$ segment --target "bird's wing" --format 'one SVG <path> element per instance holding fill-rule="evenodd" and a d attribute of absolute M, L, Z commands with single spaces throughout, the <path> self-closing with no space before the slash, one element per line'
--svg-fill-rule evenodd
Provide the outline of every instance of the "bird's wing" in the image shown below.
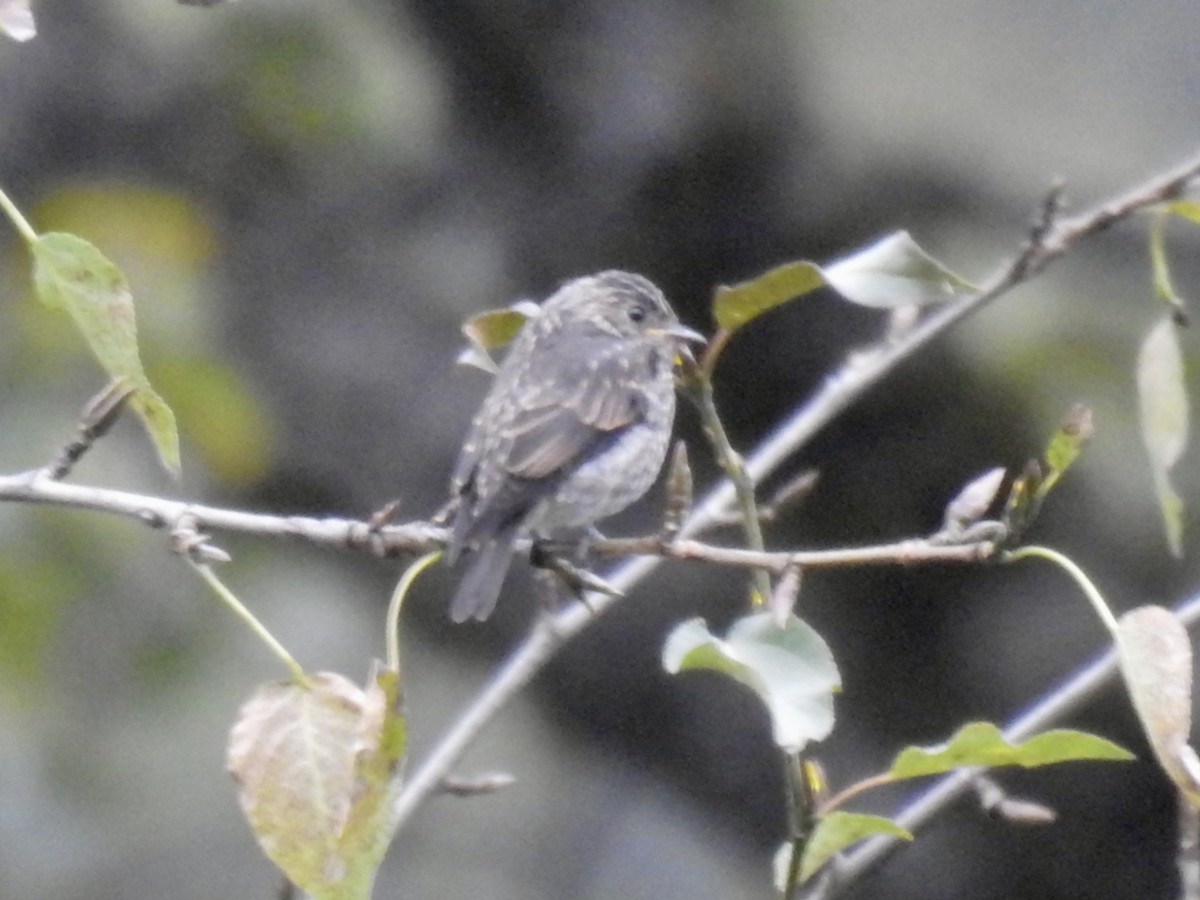
<path fill-rule="evenodd" d="M 461 500 L 450 545 L 450 556 L 479 536 L 510 527 L 547 496 L 551 495 L 576 467 L 645 416 L 645 403 L 632 376 L 639 371 L 647 372 L 648 360 L 630 360 L 628 353 L 616 354 L 608 340 L 591 340 L 588 335 L 575 334 L 574 339 L 545 346 L 520 370 L 496 384 L 478 417 L 454 472 L 454 483 Z M 494 396 L 505 396 L 506 403 L 493 405 Z M 478 485 L 488 484 L 479 494 Z"/>
<path fill-rule="evenodd" d="M 506 426 L 504 470 L 511 476 L 526 480 L 552 479 L 560 473 L 568 472 L 626 429 L 645 418 L 645 402 L 632 380 L 629 357 L 609 352 L 589 352 L 584 352 L 555 366 L 555 377 L 540 379 L 535 367 L 530 371 L 528 400 L 515 411 Z"/>

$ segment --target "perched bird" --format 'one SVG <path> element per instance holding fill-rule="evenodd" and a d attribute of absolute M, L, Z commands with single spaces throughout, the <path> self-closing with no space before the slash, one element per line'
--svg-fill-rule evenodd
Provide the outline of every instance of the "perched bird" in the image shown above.
<path fill-rule="evenodd" d="M 491 613 L 502 587 L 516 541 L 525 536 L 587 526 L 616 513 L 640 498 L 656 480 L 668 447 L 675 409 L 673 363 L 683 341 L 704 341 L 700 334 L 681 325 L 659 289 L 643 277 L 621 271 L 607 271 L 568 282 L 542 304 L 516 337 L 473 423 L 452 476 L 451 493 L 459 501 L 446 556 L 452 564 L 463 553 L 471 556 L 449 610 L 452 620 L 484 619 Z"/>

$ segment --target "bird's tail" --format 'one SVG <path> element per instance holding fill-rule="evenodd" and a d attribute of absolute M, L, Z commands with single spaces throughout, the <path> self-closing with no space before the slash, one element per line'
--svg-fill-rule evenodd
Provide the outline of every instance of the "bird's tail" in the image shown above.
<path fill-rule="evenodd" d="M 503 534 L 482 543 L 469 560 L 468 567 L 450 604 L 450 616 L 453 621 L 461 623 L 471 618 L 481 621 L 488 617 L 496 605 L 514 550 L 512 535 Z"/>

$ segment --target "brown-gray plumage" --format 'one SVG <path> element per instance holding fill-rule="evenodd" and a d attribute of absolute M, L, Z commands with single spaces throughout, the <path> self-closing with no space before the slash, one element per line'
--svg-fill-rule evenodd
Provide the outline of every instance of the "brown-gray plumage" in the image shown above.
<path fill-rule="evenodd" d="M 660 471 L 669 441 L 675 408 L 673 361 L 681 341 L 703 339 L 681 325 L 660 291 L 644 277 L 620 271 L 608 271 L 570 281 L 544 302 L 515 339 L 473 423 L 452 477 L 452 492 L 459 500 L 447 556 L 451 564 L 465 551 L 473 554 L 449 609 L 453 620 L 486 619 L 495 605 L 517 540 L 526 535 L 587 526 L 625 508 L 646 493 Z"/>

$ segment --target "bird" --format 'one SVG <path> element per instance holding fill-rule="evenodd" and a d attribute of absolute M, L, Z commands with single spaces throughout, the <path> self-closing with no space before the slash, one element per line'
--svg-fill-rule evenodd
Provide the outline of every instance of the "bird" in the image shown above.
<path fill-rule="evenodd" d="M 518 541 L 528 536 L 543 536 L 562 530 L 586 528 L 639 500 L 655 481 L 666 457 L 675 412 L 674 363 L 688 342 L 704 342 L 702 334 L 681 324 L 660 290 L 644 276 L 611 269 L 566 282 L 543 303 L 515 337 L 472 423 L 451 477 L 451 498 L 457 505 L 445 554 L 451 566 L 463 558 L 466 569 L 449 606 L 452 621 L 485 620 L 494 609 Z"/>

